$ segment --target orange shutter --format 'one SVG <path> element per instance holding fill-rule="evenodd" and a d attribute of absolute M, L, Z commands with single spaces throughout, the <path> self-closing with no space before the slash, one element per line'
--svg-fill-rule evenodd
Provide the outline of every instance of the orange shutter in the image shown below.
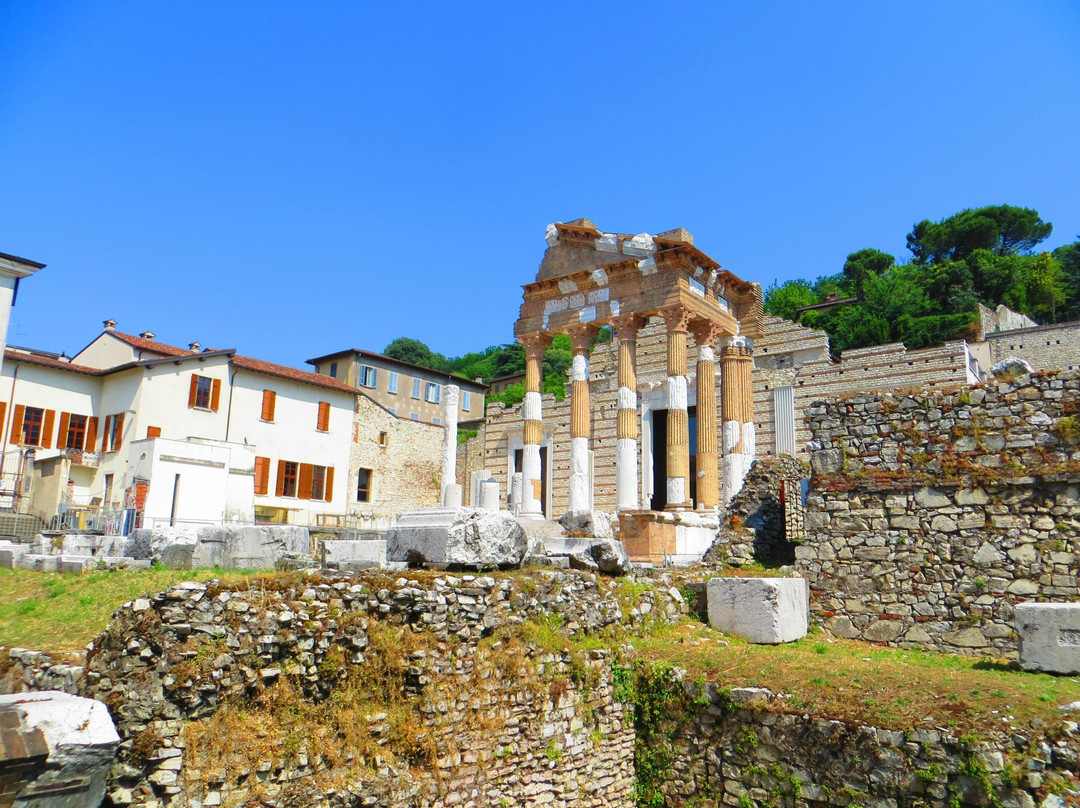
<path fill-rule="evenodd" d="M 268 483 L 270 462 L 269 458 L 256 456 L 255 461 L 255 470 L 254 493 L 265 495 L 268 490 Z"/>
<path fill-rule="evenodd" d="M 318 404 L 317 429 L 320 431 L 328 431 L 329 422 L 330 406 L 329 402 L 320 401 Z"/>
<path fill-rule="evenodd" d="M 156 426 L 148 426 L 146 438 L 157 438 L 161 436 L 161 428 Z"/>
<path fill-rule="evenodd" d="M 193 374 L 191 378 L 188 405 L 190 407 L 194 407 L 196 402 L 197 397 L 198 381 L 199 377 Z"/>
<path fill-rule="evenodd" d="M 212 382 L 210 409 L 215 412 L 219 409 L 220 398 L 221 382 L 219 379 L 214 379 Z"/>
<path fill-rule="evenodd" d="M 2 439 L 4 431 L 6 424 L 6 410 L 7 406 L 6 402 L 0 402 L 0 439 Z"/>
<path fill-rule="evenodd" d="M 311 499 L 312 492 L 313 470 L 312 464 L 301 463 L 299 467 L 299 475 L 297 496 L 302 499 Z"/>
<path fill-rule="evenodd" d="M 21 444 L 23 441 L 22 429 L 25 409 L 25 405 L 15 405 L 14 414 L 11 432 L 11 442 Z"/>
<path fill-rule="evenodd" d="M 88 418 L 85 442 L 86 451 L 96 451 L 96 442 L 98 423 L 98 418 L 92 416 Z"/>
<path fill-rule="evenodd" d="M 325 502 L 332 502 L 332 493 L 334 478 L 334 467 L 327 467 L 325 479 Z"/>
<path fill-rule="evenodd" d="M 69 448 L 67 445 L 70 416 L 69 412 L 61 412 L 60 421 L 56 445 L 58 449 L 64 449 Z"/>
<path fill-rule="evenodd" d="M 115 429 L 116 439 L 112 450 L 119 450 L 121 447 L 123 435 L 123 430 L 125 414 L 122 413 L 115 416 Z"/>
<path fill-rule="evenodd" d="M 112 416 L 106 416 L 104 423 L 102 447 L 102 453 L 110 451 L 109 440 L 111 423 L 112 421 Z"/>
<path fill-rule="evenodd" d="M 52 436 L 55 419 L 55 410 L 47 409 L 44 414 L 40 444 L 43 448 L 52 448 Z"/>
<path fill-rule="evenodd" d="M 285 461 L 279 459 L 278 463 L 276 483 L 276 495 L 280 497 L 283 496 L 285 469 Z"/>
<path fill-rule="evenodd" d="M 263 390 L 263 397 L 261 419 L 267 421 L 273 421 L 275 415 L 276 393 L 271 390 Z"/>

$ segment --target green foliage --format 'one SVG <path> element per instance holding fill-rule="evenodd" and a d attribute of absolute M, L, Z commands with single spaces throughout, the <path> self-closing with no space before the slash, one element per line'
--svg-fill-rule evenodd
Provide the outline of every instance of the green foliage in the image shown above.
<path fill-rule="evenodd" d="M 857 296 L 862 298 L 866 281 L 870 278 L 879 277 L 889 271 L 895 263 L 895 258 L 891 255 L 875 249 L 869 248 L 852 253 L 848 256 L 843 268 L 843 274 L 853 285 Z"/>
<path fill-rule="evenodd" d="M 415 339 L 404 337 L 399 337 L 391 342 L 383 351 L 385 355 L 398 360 L 425 367 L 442 371 L 449 371 L 449 363 L 445 356 L 434 352 L 424 343 Z"/>
<path fill-rule="evenodd" d="M 764 310 L 768 313 L 794 321 L 796 309 L 822 302 L 820 297 L 811 287 L 809 283 L 803 280 L 790 280 L 781 285 L 773 284 L 767 289 L 764 299 Z"/>
<path fill-rule="evenodd" d="M 926 264 L 965 259 L 977 249 L 991 250 L 1000 255 L 1012 255 L 1028 252 L 1048 237 L 1052 231 L 1052 225 L 1042 220 L 1036 210 L 1007 205 L 1000 205 L 964 210 L 938 222 L 924 220 L 916 224 L 907 238 L 907 244 L 917 263 Z"/>
<path fill-rule="evenodd" d="M 1026 276 L 1027 299 L 1032 313 L 1052 322 L 1056 319 L 1058 310 L 1066 301 L 1065 277 L 1061 266 L 1047 251 L 1035 256 L 1030 263 Z"/>
<path fill-rule="evenodd" d="M 1053 256 L 1058 262 L 1062 269 L 1066 300 L 1062 307 L 1061 316 L 1063 320 L 1080 319 L 1080 240 L 1071 244 L 1060 247 L 1054 251 Z"/>
<path fill-rule="evenodd" d="M 478 430 L 472 430 L 459 428 L 457 432 L 457 444 L 463 444 L 478 434 Z"/>

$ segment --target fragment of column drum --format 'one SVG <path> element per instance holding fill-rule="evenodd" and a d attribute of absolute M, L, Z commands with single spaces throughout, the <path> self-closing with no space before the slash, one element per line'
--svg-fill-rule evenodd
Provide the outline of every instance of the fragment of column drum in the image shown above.
<path fill-rule="evenodd" d="M 496 511 L 462 507 L 418 509 L 405 513 L 386 534 L 387 561 L 415 564 L 475 566 L 480 567 L 496 566 L 503 567 L 520 565 L 528 549 L 528 539 L 520 524 L 509 511 Z"/>
<path fill-rule="evenodd" d="M 795 641 L 806 635 L 808 626 L 809 592 L 806 580 L 799 578 L 712 578 L 707 584 L 707 603 L 709 623 L 719 629 L 758 644 L 777 644 Z"/>
<path fill-rule="evenodd" d="M 1022 669 L 1060 674 L 1071 674 L 1080 673 L 1080 603 L 1045 603 L 1025 602 L 1014 605 L 1015 630 L 1019 638 L 1019 661 Z"/>

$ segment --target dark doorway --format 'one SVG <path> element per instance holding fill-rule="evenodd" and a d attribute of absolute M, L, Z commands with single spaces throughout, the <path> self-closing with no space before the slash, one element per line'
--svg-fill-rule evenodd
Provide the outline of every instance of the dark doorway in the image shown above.
<path fill-rule="evenodd" d="M 663 510 L 667 503 L 667 418 L 668 410 L 652 410 L 652 452 L 653 466 L 652 470 L 653 494 L 650 503 L 650 510 Z M 690 458 L 689 463 L 689 498 L 691 503 L 696 502 L 696 433 L 697 429 L 696 418 L 696 407 L 691 405 L 688 409 L 688 428 Z"/>
<path fill-rule="evenodd" d="M 547 446 L 541 446 L 540 450 L 541 472 L 541 495 L 540 500 L 542 513 L 546 516 L 547 498 Z M 523 449 L 517 449 L 514 453 L 514 472 L 519 473 L 523 471 Z"/>

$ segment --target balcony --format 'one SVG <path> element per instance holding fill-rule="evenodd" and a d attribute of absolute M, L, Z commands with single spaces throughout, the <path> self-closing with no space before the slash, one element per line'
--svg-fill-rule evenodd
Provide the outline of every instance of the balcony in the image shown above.
<path fill-rule="evenodd" d="M 72 465 L 94 468 L 100 467 L 101 453 L 77 449 L 63 449 L 63 455 L 71 461 Z"/>

